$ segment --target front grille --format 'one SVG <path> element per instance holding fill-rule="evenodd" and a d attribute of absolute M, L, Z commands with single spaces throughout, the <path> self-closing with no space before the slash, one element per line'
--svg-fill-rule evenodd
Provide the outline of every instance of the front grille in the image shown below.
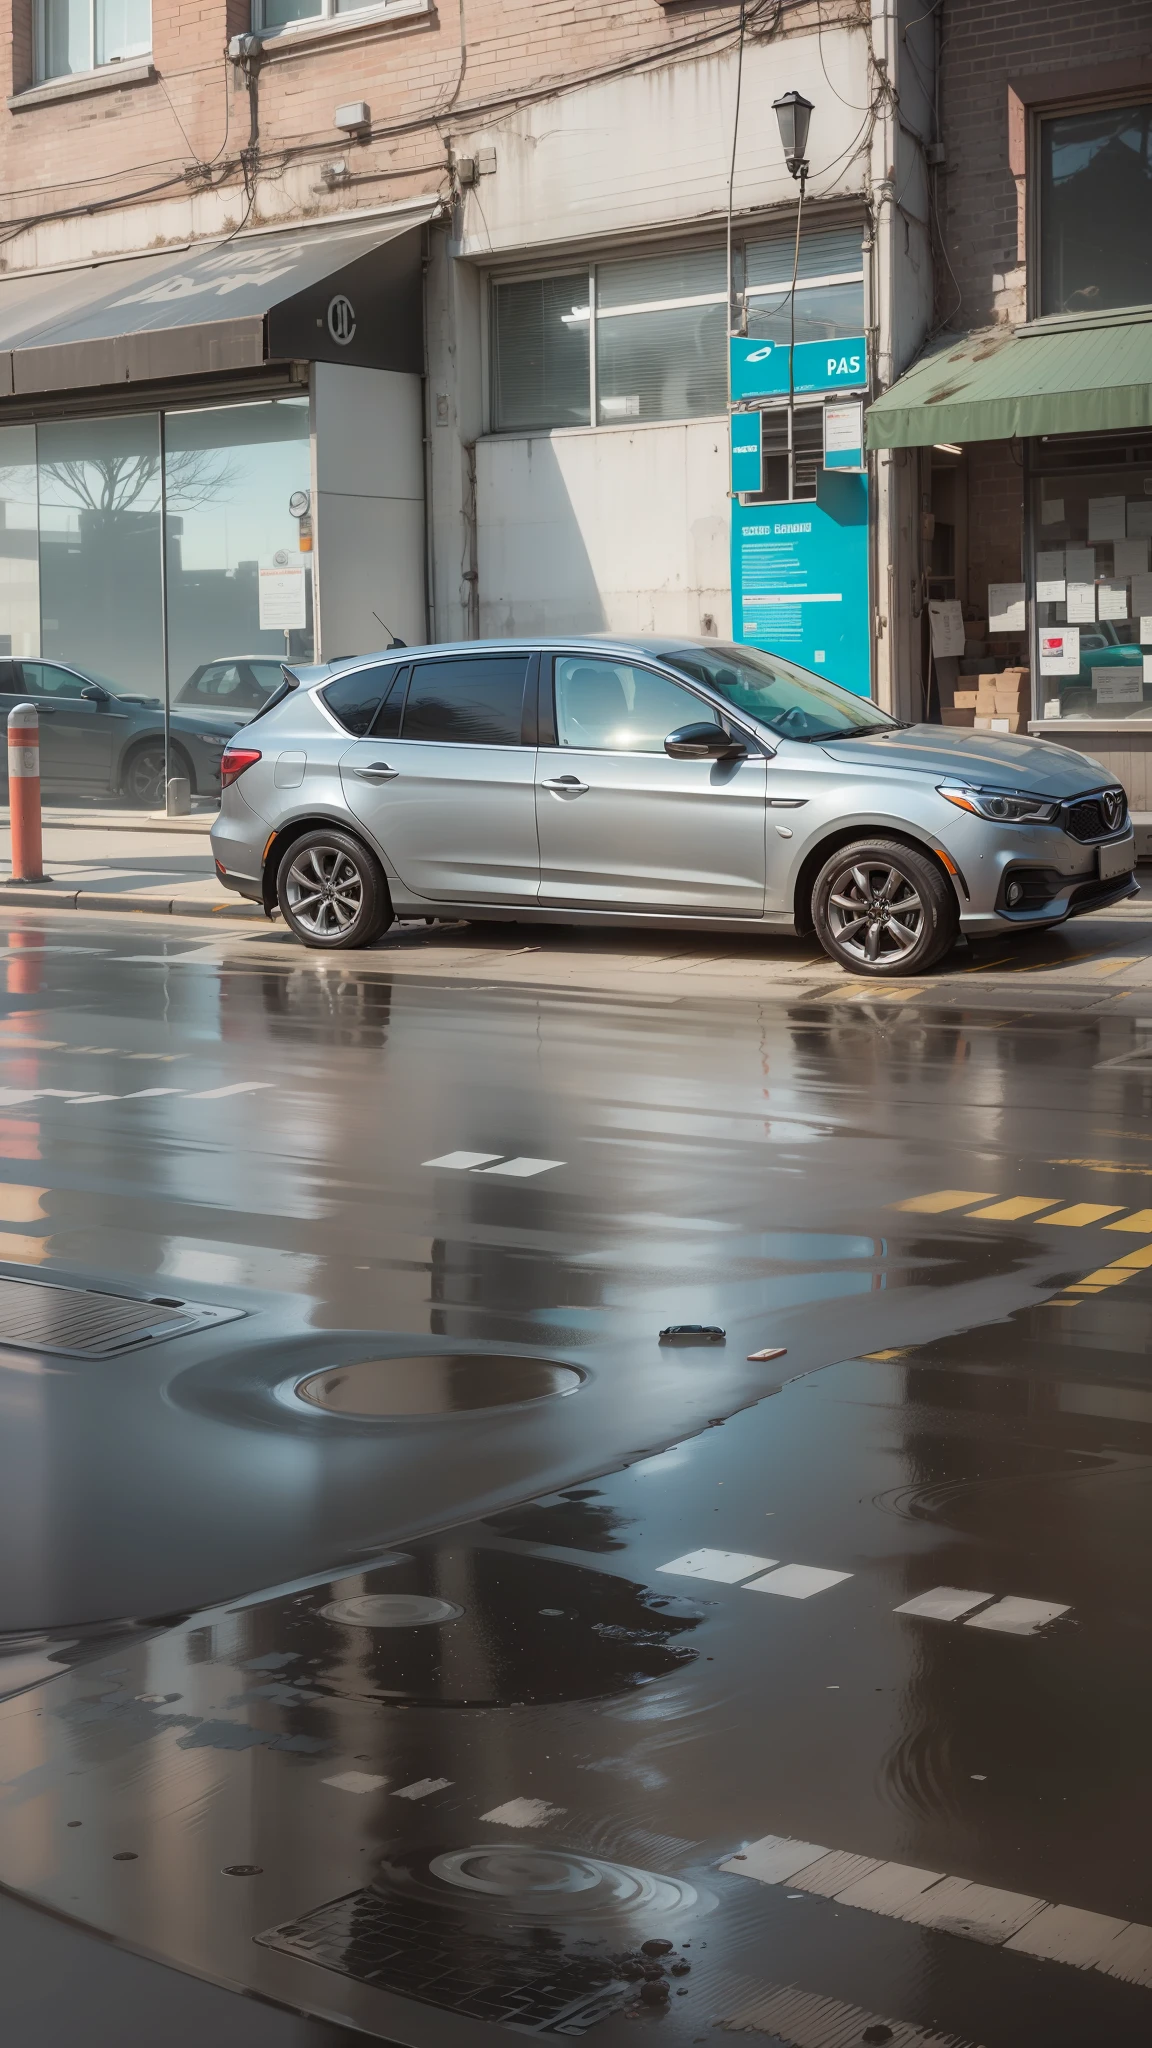
<path fill-rule="evenodd" d="M 1079 800 L 1066 806 L 1064 812 L 1064 829 L 1078 841 L 1084 842 L 1114 836 L 1127 825 L 1127 804 L 1123 791 L 1118 789 Z M 1118 800 L 1118 807 L 1113 810 L 1113 822 L 1109 822 L 1106 808 L 1108 799 Z"/>
<path fill-rule="evenodd" d="M 146 1343 L 160 1341 L 206 1325 L 233 1319 L 243 1312 L 170 1299 L 142 1298 L 6 1276 L 0 1278 L 0 1345 L 79 1357 L 100 1358 Z"/>

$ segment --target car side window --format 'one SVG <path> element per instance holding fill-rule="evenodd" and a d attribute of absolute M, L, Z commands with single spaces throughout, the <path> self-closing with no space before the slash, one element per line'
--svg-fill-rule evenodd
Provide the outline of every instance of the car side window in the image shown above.
<path fill-rule="evenodd" d="M 395 663 L 373 665 L 346 673 L 324 687 L 320 693 L 327 707 L 349 733 L 357 737 L 366 737 L 373 729 L 373 724 L 400 673 Z"/>
<path fill-rule="evenodd" d="M 23 690 L 19 664 L 11 660 L 0 660 L 0 694 L 17 694 Z"/>
<path fill-rule="evenodd" d="M 52 663 L 36 661 L 24 661 L 22 667 L 25 687 L 34 693 L 66 698 L 79 699 L 85 686 L 84 679 L 76 673 Z"/>
<path fill-rule="evenodd" d="M 598 750 L 663 753 L 665 738 L 674 730 L 689 723 L 721 723 L 717 709 L 691 691 L 649 669 L 623 661 L 579 656 L 557 656 L 555 664 L 555 697 L 557 736 L 560 746 Z"/>
<path fill-rule="evenodd" d="M 404 710 L 401 739 L 488 745 L 518 745 L 522 742 L 524 692 L 529 658 L 525 653 L 502 655 L 468 655 L 415 663 Z"/>

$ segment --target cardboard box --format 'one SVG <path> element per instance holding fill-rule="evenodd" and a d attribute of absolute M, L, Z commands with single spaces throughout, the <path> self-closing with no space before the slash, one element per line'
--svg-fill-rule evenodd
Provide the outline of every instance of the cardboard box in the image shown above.
<path fill-rule="evenodd" d="M 953 704 L 956 709 L 965 709 L 974 711 L 977 705 L 978 692 L 974 690 L 969 690 L 957 688 L 954 692 Z"/>
<path fill-rule="evenodd" d="M 994 692 L 996 711 L 1016 711 L 1023 708 L 1028 700 L 1024 692 L 1016 687 L 999 688 Z"/>
<path fill-rule="evenodd" d="M 979 691 L 976 696 L 975 709 L 978 714 L 989 715 L 994 714 L 997 709 L 995 693 L 991 691 Z"/>
<path fill-rule="evenodd" d="M 942 707 L 941 712 L 942 723 L 947 726 L 973 726 L 975 719 L 975 712 L 973 708 L 958 705 L 951 707 Z"/>

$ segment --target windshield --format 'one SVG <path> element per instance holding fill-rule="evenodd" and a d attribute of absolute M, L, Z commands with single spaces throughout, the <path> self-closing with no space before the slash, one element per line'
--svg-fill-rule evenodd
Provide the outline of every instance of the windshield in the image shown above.
<path fill-rule="evenodd" d="M 663 658 L 684 673 L 718 691 L 737 711 L 744 711 L 782 737 L 810 740 L 894 727 L 896 722 L 886 717 L 869 699 L 861 698 L 774 655 L 767 655 L 752 647 L 718 643 L 713 647 L 696 646 L 667 652 Z"/>

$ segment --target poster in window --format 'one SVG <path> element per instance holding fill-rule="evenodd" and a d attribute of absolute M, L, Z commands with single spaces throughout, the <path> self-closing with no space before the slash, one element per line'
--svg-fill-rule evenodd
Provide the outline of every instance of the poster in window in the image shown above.
<path fill-rule="evenodd" d="M 1129 537 L 1152 537 L 1152 499 L 1128 500 L 1127 513 L 1127 532 Z"/>
<path fill-rule="evenodd" d="M 929 600 L 932 654 L 938 659 L 963 655 L 965 650 L 965 628 L 960 600 Z"/>
<path fill-rule="evenodd" d="M 1075 627 L 1041 629 L 1039 637 L 1040 673 L 1046 676 L 1078 676 L 1080 668 L 1079 630 Z"/>
<path fill-rule="evenodd" d="M 273 630 L 299 630 L 307 625 L 305 571 L 303 567 L 261 566 L 259 570 L 259 628 L 261 632 Z"/>
<path fill-rule="evenodd" d="M 1114 546 L 1114 577 L 1119 578 L 1130 578 L 1148 571 L 1148 541 L 1146 537 L 1133 539 L 1117 540 Z"/>
<path fill-rule="evenodd" d="M 1067 617 L 1070 622 L 1081 623 L 1095 622 L 1096 617 L 1096 587 L 1094 582 L 1085 582 L 1068 580 L 1066 588 Z"/>
<path fill-rule="evenodd" d="M 1142 702 L 1143 696 L 1142 674 L 1132 667 L 1102 665 L 1092 670 L 1092 687 L 1099 703 L 1123 703 Z"/>
<path fill-rule="evenodd" d="M 1036 561 L 1036 596 L 1038 601 L 1061 603 L 1065 598 L 1065 570 L 1063 549 L 1038 551 Z"/>
<path fill-rule="evenodd" d="M 1152 573 L 1132 577 L 1131 588 L 1132 615 L 1143 617 L 1152 614 Z"/>
<path fill-rule="evenodd" d="M 1096 557 L 1094 548 L 1070 547 L 1065 550 L 1065 574 L 1070 581 L 1093 582 L 1096 574 Z"/>
<path fill-rule="evenodd" d="M 1022 583 L 993 583 L 988 585 L 989 631 L 994 633 L 1023 632 L 1026 628 L 1025 587 Z"/>
<path fill-rule="evenodd" d="M 1128 616 L 1128 588 L 1126 580 L 1105 579 L 1098 587 L 1098 617 L 1102 620 L 1126 620 Z"/>
<path fill-rule="evenodd" d="M 1122 495 L 1115 495 L 1088 499 L 1088 538 L 1090 543 L 1108 542 L 1124 538 L 1126 533 L 1126 501 Z"/>

